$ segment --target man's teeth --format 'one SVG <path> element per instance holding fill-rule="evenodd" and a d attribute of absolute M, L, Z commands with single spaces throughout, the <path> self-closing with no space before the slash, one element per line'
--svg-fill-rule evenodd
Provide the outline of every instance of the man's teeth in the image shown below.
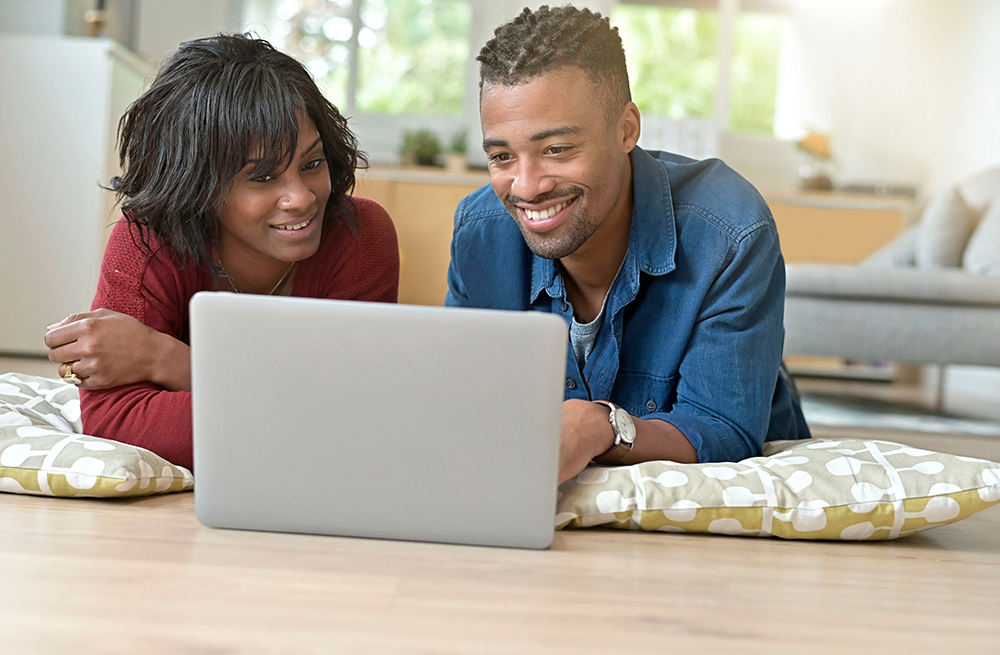
<path fill-rule="evenodd" d="M 553 206 L 543 210 L 539 211 L 524 209 L 525 214 L 528 220 L 535 221 L 548 218 L 556 214 L 569 204 L 569 201 L 567 201 Z"/>
<path fill-rule="evenodd" d="M 301 229 L 307 226 L 311 223 L 312 218 L 301 223 L 293 225 L 282 225 L 272 226 L 274 229 L 281 230 L 293 231 Z"/>

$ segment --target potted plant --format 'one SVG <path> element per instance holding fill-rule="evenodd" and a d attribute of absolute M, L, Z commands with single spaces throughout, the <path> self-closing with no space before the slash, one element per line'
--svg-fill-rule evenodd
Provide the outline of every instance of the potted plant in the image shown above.
<path fill-rule="evenodd" d="M 417 130 L 406 130 L 403 134 L 403 141 L 400 152 L 405 162 L 421 166 L 434 166 L 439 165 L 437 161 L 442 149 L 440 141 L 436 134 L 432 130 L 421 129 Z"/>
<path fill-rule="evenodd" d="M 832 162 L 829 136 L 825 134 L 811 131 L 796 144 L 805 157 L 799 168 L 800 185 L 804 190 L 823 191 L 829 191 L 833 189 L 833 183 L 831 174 Z"/>
<path fill-rule="evenodd" d="M 467 171 L 466 149 L 467 147 L 467 129 L 461 128 L 450 137 L 448 147 L 448 152 L 446 158 L 446 168 L 449 172 L 460 173 Z"/>

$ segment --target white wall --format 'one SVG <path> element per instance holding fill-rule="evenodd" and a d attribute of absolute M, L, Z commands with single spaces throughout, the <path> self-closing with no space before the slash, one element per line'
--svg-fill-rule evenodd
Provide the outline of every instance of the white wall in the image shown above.
<path fill-rule="evenodd" d="M 209 36 L 221 32 L 240 32 L 241 0 L 138 0 L 135 48 L 139 54 L 150 60 L 159 62 L 167 55 L 173 52 L 182 41 Z"/>
<path fill-rule="evenodd" d="M 955 71 L 958 102 L 947 135 L 949 147 L 944 150 L 938 177 L 949 182 L 1000 163 L 1000 3 L 995 0 L 971 0 L 966 3 L 969 7 L 965 20 L 963 42 L 955 45 L 961 47 L 962 57 Z"/>
<path fill-rule="evenodd" d="M 0 0 L 0 33 L 63 35 L 66 9 L 66 0 Z"/>
<path fill-rule="evenodd" d="M 779 138 L 798 139 L 808 128 L 830 132 L 842 180 L 917 183 L 925 192 L 1000 162 L 1000 127 L 996 118 L 1000 105 L 1000 2 L 992 0 L 840 0 L 833 3 L 798 0 L 793 5 L 792 26 L 781 70 L 776 127 Z"/>

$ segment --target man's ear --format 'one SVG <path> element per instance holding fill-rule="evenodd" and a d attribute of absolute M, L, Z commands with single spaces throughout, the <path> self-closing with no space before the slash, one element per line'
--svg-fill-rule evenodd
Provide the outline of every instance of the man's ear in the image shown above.
<path fill-rule="evenodd" d="M 641 127 L 641 119 L 639 111 L 634 102 L 628 102 L 623 112 L 619 122 L 622 150 L 625 153 L 631 152 L 637 144 L 640 135 Z"/>

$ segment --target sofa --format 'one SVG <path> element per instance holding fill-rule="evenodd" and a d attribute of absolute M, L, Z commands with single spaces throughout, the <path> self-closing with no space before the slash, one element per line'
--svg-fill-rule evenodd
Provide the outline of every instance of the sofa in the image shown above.
<path fill-rule="evenodd" d="M 1000 367 L 1000 167 L 934 193 L 920 212 L 920 219 L 895 240 L 858 265 L 787 264 L 785 311 L 785 355 L 826 356 L 857 360 L 939 365 L 960 364 Z"/>

